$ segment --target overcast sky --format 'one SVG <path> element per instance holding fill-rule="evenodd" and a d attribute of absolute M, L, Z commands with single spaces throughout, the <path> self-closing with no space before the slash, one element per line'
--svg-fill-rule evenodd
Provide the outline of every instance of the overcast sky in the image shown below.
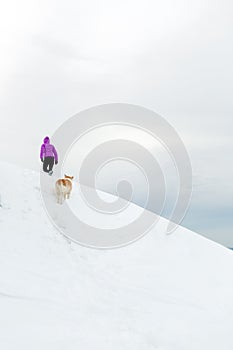
<path fill-rule="evenodd" d="M 185 0 L 167 1 L 145 0 L 103 1 L 93 0 L 77 1 L 23 1 L 6 1 L 1 5 L 0 22 L 1 53 L 0 57 L 1 89 L 1 122 L 0 135 L 1 159 L 20 164 L 29 168 L 39 169 L 38 152 L 43 136 L 51 134 L 68 118 L 83 109 L 99 104 L 111 102 L 123 102 L 137 104 L 152 109 L 166 119 L 178 132 L 185 144 L 191 159 L 194 178 L 194 190 L 190 209 L 182 224 L 226 245 L 233 246 L 233 167 L 232 163 L 233 143 L 232 137 L 233 123 L 233 20 L 233 3 L 229 0 L 214 1 L 197 0 L 193 1 Z"/>

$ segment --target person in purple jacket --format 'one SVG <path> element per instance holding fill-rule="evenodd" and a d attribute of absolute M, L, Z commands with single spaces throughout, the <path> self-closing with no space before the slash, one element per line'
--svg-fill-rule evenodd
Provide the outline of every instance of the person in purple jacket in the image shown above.
<path fill-rule="evenodd" d="M 43 171 L 51 175 L 53 174 L 53 170 L 54 162 L 55 160 L 55 164 L 58 164 L 58 156 L 57 152 L 55 148 L 51 143 L 50 145 L 50 140 L 48 136 L 47 135 L 44 139 L 44 143 L 41 145 L 40 158 L 43 163 Z"/>

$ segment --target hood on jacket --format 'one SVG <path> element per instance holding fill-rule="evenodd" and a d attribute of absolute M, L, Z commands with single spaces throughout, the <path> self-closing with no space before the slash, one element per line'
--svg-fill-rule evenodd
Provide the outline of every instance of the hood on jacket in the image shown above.
<path fill-rule="evenodd" d="M 44 144 L 49 144 L 50 143 L 50 139 L 47 135 L 44 139 Z"/>

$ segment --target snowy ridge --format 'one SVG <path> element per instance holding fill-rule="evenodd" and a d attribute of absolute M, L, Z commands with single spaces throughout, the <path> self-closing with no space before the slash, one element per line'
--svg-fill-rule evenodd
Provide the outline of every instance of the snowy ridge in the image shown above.
<path fill-rule="evenodd" d="M 5 163 L 0 163 L 1 179 L 0 190 L 2 205 L 0 212 L 0 346 L 1 350 L 94 350 L 208 350 L 232 350 L 233 346 L 232 330 L 233 320 L 233 281 L 231 277 L 233 265 L 233 252 L 182 227 L 178 228 L 175 233 L 169 236 L 164 235 L 166 220 L 161 218 L 160 222 L 143 238 L 129 246 L 119 249 L 107 251 L 88 249 L 70 242 L 56 231 L 44 211 L 41 199 L 38 173 Z M 72 197 L 77 199 L 78 192 Z"/>

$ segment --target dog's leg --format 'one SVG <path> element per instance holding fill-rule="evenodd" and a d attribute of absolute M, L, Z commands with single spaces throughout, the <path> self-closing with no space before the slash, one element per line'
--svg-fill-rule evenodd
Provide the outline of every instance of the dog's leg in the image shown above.
<path fill-rule="evenodd" d="M 63 193 L 59 192 L 59 204 L 62 204 L 62 194 Z"/>

